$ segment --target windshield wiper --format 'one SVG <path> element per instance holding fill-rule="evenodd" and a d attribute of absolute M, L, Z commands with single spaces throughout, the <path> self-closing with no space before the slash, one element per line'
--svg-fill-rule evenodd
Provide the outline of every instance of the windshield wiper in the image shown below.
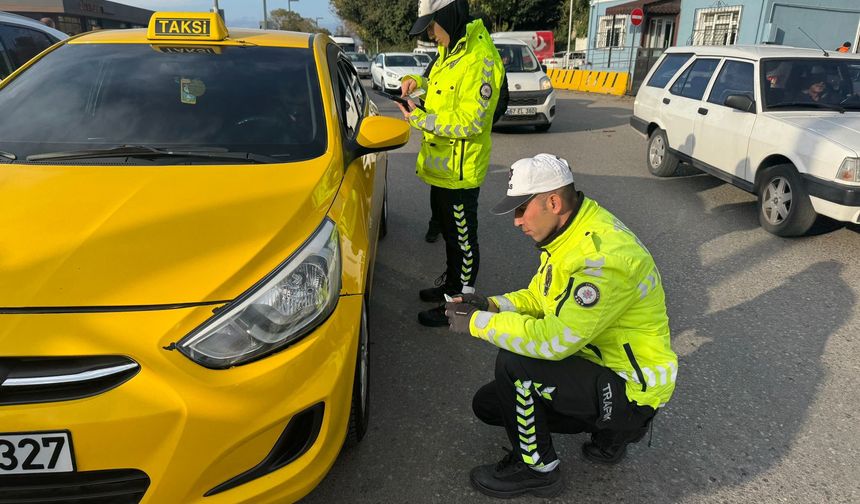
<path fill-rule="evenodd" d="M 236 152 L 221 148 L 192 149 L 188 150 L 161 148 L 144 145 L 124 145 L 116 147 L 103 149 L 90 149 L 86 150 L 53 152 L 31 155 L 27 156 L 26 161 L 68 160 L 119 157 L 189 157 L 215 159 L 243 160 L 255 163 L 277 163 L 282 162 L 272 157 L 248 152 Z"/>
<path fill-rule="evenodd" d="M 13 153 L 5 151 L 0 150 L 0 157 L 2 157 L 11 160 L 16 160 L 17 156 Z"/>
<path fill-rule="evenodd" d="M 782 102 L 775 104 L 766 106 L 768 109 L 797 106 L 798 107 L 808 107 L 819 108 L 837 111 L 844 114 L 845 110 L 842 106 L 829 104 L 813 102 L 802 102 L 794 101 L 792 102 Z"/>

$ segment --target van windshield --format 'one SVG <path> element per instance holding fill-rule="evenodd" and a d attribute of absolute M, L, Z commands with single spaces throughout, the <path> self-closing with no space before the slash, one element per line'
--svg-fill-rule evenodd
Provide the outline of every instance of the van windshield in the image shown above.
<path fill-rule="evenodd" d="M 528 72 L 535 72 L 541 69 L 534 54 L 527 45 L 500 44 L 496 44 L 505 69 L 507 73 Z"/>

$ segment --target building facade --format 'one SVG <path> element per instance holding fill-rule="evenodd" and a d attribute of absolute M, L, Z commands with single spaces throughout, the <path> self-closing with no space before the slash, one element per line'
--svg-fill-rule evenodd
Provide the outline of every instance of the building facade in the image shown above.
<path fill-rule="evenodd" d="M 56 28 L 70 35 L 97 29 L 114 29 L 146 27 L 153 11 L 130 6 L 115 2 L 104 0 L 0 0 L 0 10 L 25 16 L 38 20 L 46 17 L 52 19 Z"/>
<path fill-rule="evenodd" d="M 587 69 L 630 72 L 633 94 L 650 68 L 666 47 L 678 45 L 732 45 L 773 44 L 814 48 L 817 44 L 827 50 L 834 50 L 845 42 L 851 43 L 851 52 L 856 52 L 860 43 L 860 0 L 638 0 L 634 1 L 612 0 L 592 0 L 587 55 Z M 630 14 L 637 8 L 644 12 L 642 22 L 638 27 L 632 24 Z"/>

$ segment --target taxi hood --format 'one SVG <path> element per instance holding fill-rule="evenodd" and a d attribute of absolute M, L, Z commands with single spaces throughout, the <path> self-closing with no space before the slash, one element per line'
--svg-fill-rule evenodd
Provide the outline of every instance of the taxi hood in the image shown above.
<path fill-rule="evenodd" d="M 280 264 L 310 236 L 324 218 L 338 189 L 344 171 L 330 155 L 310 161 L 285 164 L 258 164 L 159 166 L 57 166 L 13 164 L 0 165 L 0 230 L 0 308 L 130 306 L 207 302 L 233 299 Z"/>
<path fill-rule="evenodd" d="M 791 113 L 781 113 L 773 116 L 797 127 L 814 132 L 853 151 L 855 155 L 860 152 L 860 112 L 846 112 L 842 114 L 835 112 L 793 112 Z"/>

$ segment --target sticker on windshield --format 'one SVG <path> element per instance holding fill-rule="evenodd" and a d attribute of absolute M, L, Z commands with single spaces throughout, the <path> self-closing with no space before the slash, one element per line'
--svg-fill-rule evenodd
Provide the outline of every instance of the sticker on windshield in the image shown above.
<path fill-rule="evenodd" d="M 200 79 L 192 79 L 182 78 L 180 81 L 180 98 L 182 103 L 189 104 L 197 104 L 197 98 L 203 95 L 207 89 L 205 85 Z"/>

